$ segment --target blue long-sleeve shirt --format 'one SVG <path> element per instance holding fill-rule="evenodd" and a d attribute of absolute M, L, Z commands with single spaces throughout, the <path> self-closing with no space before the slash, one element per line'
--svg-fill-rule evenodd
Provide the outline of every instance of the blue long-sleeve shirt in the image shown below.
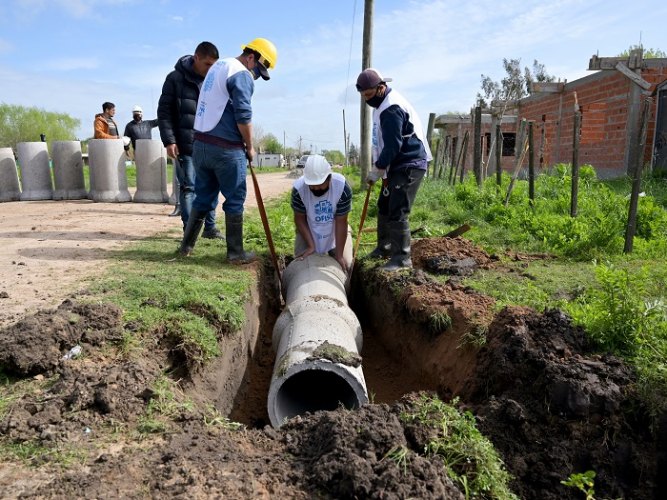
<path fill-rule="evenodd" d="M 394 168 L 414 167 L 426 169 L 427 164 L 425 147 L 414 132 L 413 124 L 409 121 L 408 116 L 399 105 L 391 105 L 380 113 L 380 125 L 382 133 L 383 146 L 376 163 L 378 168 L 384 170 L 390 166 Z"/>
<path fill-rule="evenodd" d="M 243 138 L 238 128 L 237 124 L 247 124 L 252 122 L 252 110 L 251 101 L 254 90 L 254 81 L 251 74 L 246 71 L 241 71 L 233 75 L 228 79 L 226 84 L 230 99 L 218 124 L 210 131 L 207 134 L 223 138 L 229 141 L 242 142 Z"/>

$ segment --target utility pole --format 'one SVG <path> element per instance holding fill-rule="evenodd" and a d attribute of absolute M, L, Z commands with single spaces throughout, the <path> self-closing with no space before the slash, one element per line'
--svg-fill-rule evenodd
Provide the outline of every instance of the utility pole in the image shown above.
<path fill-rule="evenodd" d="M 363 183 L 365 181 L 371 169 L 371 111 L 364 98 L 360 96 L 360 136 L 360 157 L 361 177 Z M 372 57 L 373 29 L 374 5 L 374 0 L 365 0 L 362 57 L 362 71 L 371 67 Z"/>
<path fill-rule="evenodd" d="M 284 130 L 283 148 L 283 154 L 285 161 L 287 161 L 286 150 L 286 134 Z"/>
<path fill-rule="evenodd" d="M 344 164 L 346 168 L 348 165 L 348 144 L 346 127 L 345 114 L 345 109 L 343 109 L 343 117 L 344 139 L 344 150 L 345 160 Z"/>

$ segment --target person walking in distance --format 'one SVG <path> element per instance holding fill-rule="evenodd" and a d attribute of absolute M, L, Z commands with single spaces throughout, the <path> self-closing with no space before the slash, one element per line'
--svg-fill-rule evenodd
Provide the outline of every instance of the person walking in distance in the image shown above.
<path fill-rule="evenodd" d="M 394 271 L 412 266 L 410 245 L 411 239 L 409 217 L 414 200 L 427 168 L 427 163 L 432 159 L 430 150 L 420 119 L 408 101 L 394 89 L 387 86 L 387 82 L 391 82 L 392 78 L 383 78 L 376 69 L 370 68 L 361 72 L 357 78 L 356 87 L 369 106 L 373 108 L 372 115 L 372 149 L 373 167 L 367 179 L 368 184 L 372 185 L 381 178 L 386 178 L 378 203 L 378 212 L 377 247 L 368 255 L 372 258 L 392 257 L 382 268 L 387 271 Z"/>
<path fill-rule="evenodd" d="M 352 260 L 352 242 L 351 229 L 348 223 L 348 216 L 352 206 L 352 189 L 343 175 L 331 172 L 331 166 L 322 155 L 310 155 L 306 162 L 303 175 L 294 182 L 291 197 L 291 206 L 293 210 L 296 233 L 294 256 L 304 258 L 313 253 L 326 253 L 335 258 L 345 273 L 350 268 Z"/>
<path fill-rule="evenodd" d="M 246 184 L 247 162 L 252 162 L 254 155 L 252 132 L 252 107 L 251 103 L 255 82 L 260 77 L 265 80 L 270 80 L 268 69 L 275 68 L 277 52 L 273 43 L 263 38 L 257 38 L 242 47 L 243 51 L 241 55 L 220 60 L 211 67 L 203 84 L 198 103 L 195 124 L 194 161 L 196 174 L 195 187 L 195 196 L 190 217 L 179 252 L 182 255 L 189 255 L 193 250 L 206 213 L 216 206 L 220 193 L 225 199 L 221 207 L 225 213 L 227 245 L 227 259 L 231 261 L 248 260 L 254 258 L 254 254 L 245 252 L 243 244 L 243 214 L 247 188 Z"/>
<path fill-rule="evenodd" d="M 167 155 L 173 159 L 180 188 L 179 193 L 179 200 L 183 230 L 187 227 L 195 194 L 195 172 L 193 160 L 194 125 L 196 109 L 202 83 L 209 69 L 219 58 L 218 50 L 212 43 L 204 41 L 198 45 L 194 54 L 181 57 L 177 62 L 173 71 L 167 75 L 158 104 L 157 116 L 161 139 L 167 151 Z M 202 237 L 212 239 L 224 239 L 223 235 L 216 227 L 215 213 L 216 203 L 206 215 Z"/>

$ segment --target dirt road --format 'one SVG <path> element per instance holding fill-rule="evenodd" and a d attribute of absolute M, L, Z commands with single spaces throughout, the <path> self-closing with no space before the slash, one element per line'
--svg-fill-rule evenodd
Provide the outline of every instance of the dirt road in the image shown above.
<path fill-rule="evenodd" d="M 173 231 L 175 241 L 180 237 L 181 217 L 169 217 L 174 207 L 166 204 L 121 203 L 95 203 L 89 200 L 71 201 L 44 201 L 0 203 L 0 327 L 13 323 L 23 315 L 41 308 L 56 306 L 73 291 L 82 279 L 93 279 L 106 269 L 108 251 L 122 244 L 167 231 Z M 290 189 L 294 179 L 284 172 L 257 175 L 263 199 L 275 198 Z M 257 206 L 250 176 L 248 176 L 247 210 Z"/>

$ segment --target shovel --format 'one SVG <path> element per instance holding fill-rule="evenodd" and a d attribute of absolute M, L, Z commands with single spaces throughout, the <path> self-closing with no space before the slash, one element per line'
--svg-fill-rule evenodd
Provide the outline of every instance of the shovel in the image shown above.
<path fill-rule="evenodd" d="M 453 238 L 454 238 L 463 234 L 472 228 L 468 224 L 464 224 L 459 227 L 455 229 L 444 235 L 444 237 Z"/>
<path fill-rule="evenodd" d="M 263 202 L 258 182 L 252 163 L 248 160 L 248 165 L 251 172 L 257 204 L 269 246 L 274 266 L 277 274 L 279 294 L 282 302 L 284 302 L 284 298 L 282 288 L 282 277 L 275 250 L 266 213 Z"/>
<path fill-rule="evenodd" d="M 369 200 L 372 188 L 372 184 L 368 186 L 366 197 L 363 208 L 359 227 L 358 234 L 356 239 L 353 257 L 350 267 L 348 271 L 348 276 L 344 286 L 345 288 L 346 294 L 350 295 L 349 294 L 351 283 L 351 279 L 359 245 L 364 223 L 366 217 Z"/>

